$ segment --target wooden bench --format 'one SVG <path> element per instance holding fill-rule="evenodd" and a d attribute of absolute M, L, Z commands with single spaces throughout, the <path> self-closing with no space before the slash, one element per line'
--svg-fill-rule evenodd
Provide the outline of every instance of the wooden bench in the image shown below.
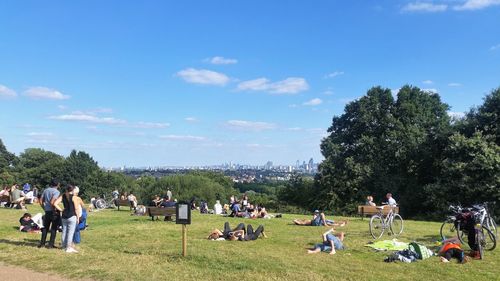
<path fill-rule="evenodd" d="M 120 200 L 122 199 L 116 199 L 115 202 L 116 207 L 117 205 L 118 211 L 120 210 L 120 206 L 128 206 L 132 211 L 132 207 L 129 201 L 127 200 L 129 199 Z"/>
<path fill-rule="evenodd" d="M 176 217 L 176 207 L 147 207 L 147 212 L 150 217 L 151 217 L 152 221 L 154 221 L 155 217 L 161 216 L 165 216 L 167 220 L 172 220 L 172 216 Z"/>
<path fill-rule="evenodd" d="M 376 208 L 381 206 L 374 206 L 364 205 L 360 205 L 362 206 L 358 206 L 358 215 L 360 215 L 363 219 L 365 215 L 366 216 L 371 216 L 375 214 L 379 213 L 379 210 Z M 383 214 L 386 215 L 388 214 L 390 209 L 392 208 L 387 205 L 386 205 L 382 211 Z M 399 213 L 399 207 L 397 206 L 395 207 L 393 207 L 393 209 L 395 213 Z"/>

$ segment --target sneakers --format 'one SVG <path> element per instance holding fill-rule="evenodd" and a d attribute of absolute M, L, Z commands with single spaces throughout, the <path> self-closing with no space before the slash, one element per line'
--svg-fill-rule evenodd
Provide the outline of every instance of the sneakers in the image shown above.
<path fill-rule="evenodd" d="M 78 251 L 73 248 L 68 248 L 64 251 L 67 253 L 78 253 Z"/>

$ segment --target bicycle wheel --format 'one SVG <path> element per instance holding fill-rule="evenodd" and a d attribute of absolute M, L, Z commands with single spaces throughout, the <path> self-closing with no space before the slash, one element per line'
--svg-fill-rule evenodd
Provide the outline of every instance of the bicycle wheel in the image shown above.
<path fill-rule="evenodd" d="M 490 251 L 495 249 L 496 247 L 496 237 L 494 233 L 488 228 L 483 225 L 481 230 L 481 234 L 483 238 L 482 243 L 482 247 L 486 250 Z"/>
<path fill-rule="evenodd" d="M 95 205 L 97 209 L 101 210 L 106 208 L 107 205 L 104 199 L 100 198 L 101 199 L 97 199 L 94 204 Z"/>
<path fill-rule="evenodd" d="M 400 235 L 403 231 L 403 221 L 402 217 L 398 214 L 394 214 L 394 215 L 391 221 L 390 226 L 391 231 L 395 236 Z"/>
<path fill-rule="evenodd" d="M 449 220 L 445 220 L 447 221 L 444 221 L 442 225 L 441 224 L 440 233 L 441 239 L 444 240 L 452 237 L 456 235 L 457 235 L 454 221 Z"/>
<path fill-rule="evenodd" d="M 494 219 L 490 216 L 488 216 L 485 220 L 486 225 L 491 231 L 495 236 L 496 237 L 498 237 L 498 234 L 497 225 Z"/>
<path fill-rule="evenodd" d="M 377 215 L 373 215 L 370 220 L 369 226 L 370 228 L 370 233 L 374 239 L 376 239 L 380 238 L 383 234 L 385 229 L 383 219 L 381 216 Z"/>

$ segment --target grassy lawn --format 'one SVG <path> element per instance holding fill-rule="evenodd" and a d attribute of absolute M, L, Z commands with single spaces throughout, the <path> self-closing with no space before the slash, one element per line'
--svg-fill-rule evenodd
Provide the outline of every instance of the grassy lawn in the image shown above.
<path fill-rule="evenodd" d="M 444 264 L 436 257 L 410 264 L 382 262 L 387 253 L 376 252 L 364 245 L 371 240 L 368 230 L 368 219 L 348 218 L 349 222 L 343 229 L 346 233 L 346 251 L 339 251 L 333 256 L 323 253 L 308 256 L 305 249 L 320 241 L 325 228 L 297 226 L 291 224 L 292 218 L 306 218 L 298 215 L 288 215 L 270 220 L 257 220 L 226 218 L 210 215 L 193 214 L 193 224 L 188 226 L 188 257 L 181 258 L 181 226 L 171 222 L 153 222 L 147 217 L 130 216 L 128 211 L 108 210 L 90 214 L 88 221 L 90 228 L 82 233 L 83 243 L 79 246 L 80 254 L 67 254 L 62 251 L 35 248 L 41 235 L 17 232 L 18 220 L 24 211 L 0 208 L 0 262 L 27 267 L 44 272 L 55 272 L 66 277 L 105 280 L 235 280 L 444 280 L 498 280 L 500 276 L 500 251 L 487 252 L 485 260 L 472 262 L 462 265 L 455 262 Z M 233 228 L 238 222 L 251 223 L 255 228 L 260 224 L 264 224 L 268 238 L 250 242 L 208 241 L 206 237 L 212 228 L 221 228 L 227 219 Z M 399 239 L 406 242 L 418 241 L 430 246 L 438 239 L 440 224 L 431 222 L 405 221 L 405 231 Z M 38 210 L 38 206 L 30 206 L 30 213 L 35 214 Z M 56 242 L 60 243 L 60 232 Z M 391 236 L 384 235 L 385 240 Z"/>

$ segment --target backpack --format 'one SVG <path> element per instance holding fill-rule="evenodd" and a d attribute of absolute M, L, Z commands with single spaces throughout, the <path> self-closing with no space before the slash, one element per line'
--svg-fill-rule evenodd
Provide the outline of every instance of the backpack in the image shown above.
<path fill-rule="evenodd" d="M 432 252 L 429 250 L 428 250 L 426 246 L 419 244 L 415 242 L 411 242 L 409 245 L 409 249 L 417 253 L 418 259 L 426 259 L 432 256 Z"/>

